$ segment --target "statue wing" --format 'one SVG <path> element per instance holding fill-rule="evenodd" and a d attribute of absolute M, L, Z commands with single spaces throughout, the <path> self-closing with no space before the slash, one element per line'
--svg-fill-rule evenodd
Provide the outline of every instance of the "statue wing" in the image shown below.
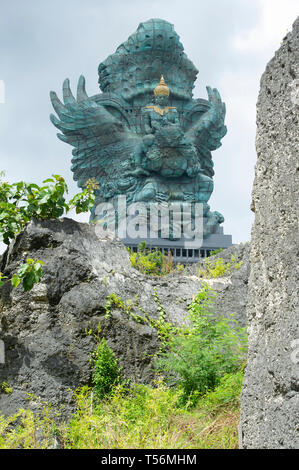
<path fill-rule="evenodd" d="M 78 186 L 82 187 L 88 179 L 93 177 L 99 180 L 105 175 L 112 179 L 115 174 L 113 166 L 113 159 L 119 158 L 119 154 L 120 142 L 126 140 L 130 141 L 135 133 L 129 130 L 130 124 L 125 116 L 122 118 L 123 113 L 121 107 L 107 97 L 101 102 L 93 97 L 88 97 L 85 88 L 85 80 L 82 75 L 78 80 L 77 99 L 75 99 L 71 91 L 68 78 L 63 82 L 63 98 L 64 104 L 60 101 L 55 92 L 50 93 L 51 102 L 58 116 L 51 114 L 50 118 L 52 122 L 62 133 L 57 134 L 59 139 L 73 146 L 72 170 L 74 174 L 74 179 L 78 182 Z M 122 153 L 126 157 L 126 151 Z"/>
<path fill-rule="evenodd" d="M 221 146 L 221 140 L 227 132 L 227 129 L 224 122 L 226 111 L 225 105 L 222 101 L 218 90 L 207 87 L 207 91 L 209 100 L 198 100 L 196 104 L 186 115 L 184 119 L 186 132 L 186 137 L 194 143 L 198 150 L 201 156 L 201 166 L 208 176 L 214 176 L 213 165 L 211 155 L 211 151 L 215 150 Z"/>

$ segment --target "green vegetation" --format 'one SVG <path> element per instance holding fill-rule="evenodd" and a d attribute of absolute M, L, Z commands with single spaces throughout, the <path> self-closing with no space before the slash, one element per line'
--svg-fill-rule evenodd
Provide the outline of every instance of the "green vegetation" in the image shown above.
<path fill-rule="evenodd" d="M 22 264 L 16 273 L 10 278 L 3 275 L 0 271 L 0 287 L 10 282 L 14 288 L 18 287 L 21 282 L 24 290 L 26 292 L 32 289 L 35 283 L 39 282 L 43 274 L 42 268 L 43 262 L 39 260 L 27 259 L 26 263 Z"/>
<path fill-rule="evenodd" d="M 91 363 L 93 370 L 92 378 L 94 385 L 94 394 L 96 401 L 100 401 L 109 396 L 114 388 L 120 383 L 121 369 L 118 365 L 114 352 L 108 347 L 106 338 L 100 339 L 95 351 L 92 356 Z"/>
<path fill-rule="evenodd" d="M 239 397 L 243 378 L 241 372 L 224 376 L 216 389 L 204 395 L 194 408 L 178 407 L 180 395 L 177 389 L 169 388 L 159 381 L 155 386 L 141 385 L 134 385 L 129 388 L 120 384 L 114 387 L 109 398 L 103 399 L 95 407 L 92 389 L 86 386 L 76 391 L 77 411 L 68 423 L 57 424 L 51 406 L 42 404 L 39 415 L 29 410 L 22 410 L 8 418 L 0 417 L 0 448 L 5 449 L 23 448 L 28 449 L 61 447 L 59 448 L 123 449 L 130 448 L 167 449 L 238 448 L 237 428 L 239 417 Z"/>
<path fill-rule="evenodd" d="M 40 186 L 32 183 L 28 184 L 23 181 L 11 184 L 0 180 L 0 240 L 8 245 L 23 228 L 33 219 L 57 219 L 75 207 L 77 213 L 85 212 L 91 209 L 95 201 L 94 190 L 99 188 L 94 180 L 88 180 L 83 191 L 75 196 L 67 203 L 65 197 L 68 192 L 68 188 L 64 178 L 59 175 L 52 175 L 54 176 L 43 181 L 44 185 Z M 4 176 L 2 171 L 0 178 Z"/>
<path fill-rule="evenodd" d="M 139 304 L 137 298 L 133 301 L 129 299 L 125 302 L 120 297 L 113 293 L 107 296 L 107 299 L 105 307 L 106 313 L 105 317 L 108 318 L 111 316 L 111 311 L 115 308 L 121 311 L 138 323 L 145 324 L 155 329 L 161 342 L 162 348 L 169 340 L 169 338 L 182 332 L 182 328 L 176 326 L 166 320 L 166 313 L 159 299 L 155 288 L 154 287 L 153 298 L 157 306 L 158 318 L 151 318 L 148 314 Z M 137 308 L 141 313 L 142 315 L 134 313 L 133 307 Z"/>
<path fill-rule="evenodd" d="M 205 258 L 204 262 L 201 266 L 197 268 L 197 273 L 198 277 L 205 278 L 214 278 L 221 277 L 226 275 L 230 275 L 234 270 L 238 270 L 243 264 L 243 261 L 237 262 L 236 257 L 232 254 L 230 262 L 225 262 L 223 258 L 219 257 Z"/>
<path fill-rule="evenodd" d="M 94 190 L 98 188 L 97 183 L 92 180 L 88 180 L 83 191 L 75 196 L 67 203 L 65 199 L 65 195 L 68 191 L 67 185 L 63 177 L 56 175 L 43 181 L 46 185 L 40 186 L 34 183 L 29 184 L 22 181 L 16 183 L 10 184 L 1 180 L 4 175 L 2 171 L 0 174 L 0 241 L 8 245 L 27 224 L 33 219 L 41 220 L 44 219 L 56 219 L 74 208 L 76 209 L 76 213 L 86 212 L 93 206 L 95 198 L 94 194 Z M 15 288 L 19 286 L 21 282 L 25 292 L 31 290 L 35 283 L 39 282 L 43 274 L 42 268 L 43 262 L 39 260 L 27 259 L 26 263 L 20 266 L 17 272 L 10 278 L 6 277 L 0 271 L 0 287 L 9 282 Z"/>
<path fill-rule="evenodd" d="M 131 265 L 142 273 L 144 274 L 160 276 L 169 274 L 175 272 L 180 272 L 184 270 L 184 266 L 180 264 L 174 265 L 172 261 L 172 255 L 170 251 L 167 256 L 161 252 L 157 247 L 152 251 L 146 247 L 146 242 L 141 242 L 138 246 L 138 252 L 134 253 L 129 247 L 127 247 L 130 257 Z"/>
<path fill-rule="evenodd" d="M 215 292 L 205 283 L 188 308 L 189 312 L 187 317 L 190 323 L 183 333 L 170 338 L 167 349 L 158 360 L 157 365 L 161 373 L 167 373 L 167 380 L 171 385 L 176 384 L 182 391 L 181 399 L 184 404 L 188 403 L 195 404 L 202 395 L 209 391 L 213 391 L 219 384 L 221 379 L 225 374 L 238 372 L 245 360 L 247 341 L 245 329 L 239 327 L 233 318 L 215 317 L 211 307 L 215 297 Z"/>
<path fill-rule="evenodd" d="M 134 385 L 129 389 L 120 385 L 116 387 L 109 400 L 101 401 L 96 407 L 92 408 L 92 398 L 90 389 L 86 387 L 77 392 L 78 411 L 70 422 L 64 441 L 67 448 L 178 448 L 237 448 L 237 427 L 239 416 L 239 398 L 242 377 L 240 372 L 239 375 L 226 375 L 215 392 L 207 393 L 196 408 L 178 407 L 177 403 L 181 400 L 177 389 L 167 387 L 160 381 L 153 387 L 145 385 Z"/>
<path fill-rule="evenodd" d="M 12 388 L 9 383 L 4 381 L 5 382 L 0 383 L 0 394 L 3 393 L 9 394 L 12 393 Z"/>
<path fill-rule="evenodd" d="M 218 248 L 220 249 L 212 250 L 210 252 L 210 256 L 214 256 L 214 255 L 218 254 L 223 251 L 223 248 Z"/>
<path fill-rule="evenodd" d="M 35 414 L 29 410 L 22 410 L 7 419 L 0 415 L 0 448 L 71 448 L 118 449 L 134 448 L 165 449 L 238 448 L 237 428 L 239 420 L 239 398 L 242 386 L 246 344 L 245 330 L 236 325 L 229 328 L 227 319 L 215 317 L 211 311 L 215 293 L 205 284 L 188 308 L 189 325 L 184 327 L 166 326 L 165 312 L 155 292 L 159 319 L 150 319 L 148 315 L 141 316 L 133 314 L 133 304 L 122 300 L 115 295 L 107 300 L 109 317 L 113 308 L 118 308 L 138 321 L 145 321 L 159 331 L 163 346 L 158 354 L 156 383 L 152 385 L 135 384 L 123 378 L 122 371 L 114 354 L 104 338 L 100 338 L 100 327 L 96 333 L 86 330 L 87 335 L 93 334 L 98 341 L 91 360 L 93 386 L 83 386 L 73 393 L 78 407 L 69 422 L 57 421 L 55 412 L 49 404 L 41 403 L 39 413 Z"/>
<path fill-rule="evenodd" d="M 184 265 L 173 263 L 171 251 L 169 252 L 168 257 L 157 248 L 152 250 L 147 247 L 145 242 L 143 242 L 138 245 L 138 251 L 134 252 L 128 246 L 127 249 L 130 255 L 130 261 L 132 266 L 139 271 L 144 274 L 156 276 L 161 276 L 173 273 L 181 273 L 184 269 Z M 223 258 L 219 257 L 214 258 L 214 255 L 218 254 L 224 250 L 222 249 L 210 251 L 211 258 L 205 258 L 201 265 L 197 269 L 197 275 L 201 278 L 216 278 L 231 274 L 234 270 L 238 270 L 243 264 L 243 260 L 238 262 L 235 255 L 232 255 L 230 262 L 225 262 Z"/>
<path fill-rule="evenodd" d="M 86 385 L 73 393 L 78 407 L 69 422 L 57 421 L 58 414 L 50 404 L 40 402 L 40 409 L 38 413 L 23 409 L 9 417 L 0 416 L 0 448 L 8 449 L 21 448 L 93 448 L 97 449 L 118 448 L 163 448 L 167 449 L 228 448 L 237 448 L 237 427 L 239 419 L 239 397 L 242 385 L 246 346 L 246 333 L 232 318 L 216 317 L 213 311 L 214 291 L 205 284 L 189 306 L 185 326 L 177 327 L 166 320 L 167 315 L 155 290 L 152 295 L 158 312 L 156 318 L 152 318 L 139 304 L 138 299 L 124 301 L 115 294 L 108 295 L 106 305 L 106 318 L 110 318 L 112 310 L 116 308 L 135 321 L 147 325 L 156 330 L 161 343 L 155 362 L 155 369 L 158 379 L 152 386 L 132 383 L 124 378 L 114 352 L 109 348 L 106 339 L 100 337 L 100 329 L 96 332 L 97 345 L 91 357 L 92 387 Z M 57 218 L 75 207 L 77 213 L 89 210 L 94 203 L 94 190 L 98 186 L 90 180 L 83 192 L 66 202 L 67 185 L 62 177 L 55 175 L 41 186 L 22 182 L 11 184 L 0 181 L 0 238 L 8 245 L 32 218 L 39 219 Z M 141 243 L 138 253 L 129 252 L 132 265 L 143 273 L 158 276 L 181 271 L 183 267 L 173 265 L 171 255 L 165 256 L 158 250 L 151 252 Z M 17 288 L 22 282 L 23 289 L 28 292 L 41 278 L 43 261 L 29 259 L 9 278 L 0 273 L 0 287 L 7 283 Z M 215 277 L 225 275 L 240 267 L 242 263 L 233 256 L 228 264 L 221 258 L 206 259 L 204 267 L 198 274 L 202 277 Z M 3 381 L 0 385 L 0 393 L 12 393 L 12 387 Z M 28 394 L 28 399 L 38 400 Z M 94 334 L 90 329 L 86 334 Z"/>

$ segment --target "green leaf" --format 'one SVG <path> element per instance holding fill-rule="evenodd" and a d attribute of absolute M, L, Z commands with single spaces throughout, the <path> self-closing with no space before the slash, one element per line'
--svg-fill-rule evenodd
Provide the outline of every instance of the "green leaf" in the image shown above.
<path fill-rule="evenodd" d="M 49 178 L 45 180 L 44 179 L 43 183 L 51 183 L 49 182 L 54 183 L 55 181 L 55 180 L 51 178 Z"/>
<path fill-rule="evenodd" d="M 49 195 L 51 194 L 48 194 L 43 197 L 41 198 L 43 199 L 39 199 L 39 204 L 44 204 L 48 202 L 51 196 Z"/>
<path fill-rule="evenodd" d="M 31 290 L 36 282 L 36 280 L 35 276 L 33 272 L 30 272 L 24 276 L 22 284 L 24 289 L 24 292 Z"/>
<path fill-rule="evenodd" d="M 30 270 L 30 266 L 28 264 L 24 264 L 19 267 L 21 268 L 19 268 L 17 273 L 21 278 L 24 277 L 25 273 L 29 270 Z"/>
<path fill-rule="evenodd" d="M 16 274 L 15 274 L 12 276 L 11 283 L 14 288 L 17 288 L 18 286 L 21 282 L 21 278 Z"/>

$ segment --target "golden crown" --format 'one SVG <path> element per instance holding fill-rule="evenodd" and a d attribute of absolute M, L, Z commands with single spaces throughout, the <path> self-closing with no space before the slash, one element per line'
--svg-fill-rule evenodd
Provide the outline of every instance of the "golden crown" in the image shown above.
<path fill-rule="evenodd" d="M 169 96 L 170 92 L 169 88 L 168 87 L 165 83 L 163 75 L 162 74 L 160 81 L 160 83 L 156 86 L 154 90 L 154 94 L 155 96 L 160 95 L 164 95 Z"/>

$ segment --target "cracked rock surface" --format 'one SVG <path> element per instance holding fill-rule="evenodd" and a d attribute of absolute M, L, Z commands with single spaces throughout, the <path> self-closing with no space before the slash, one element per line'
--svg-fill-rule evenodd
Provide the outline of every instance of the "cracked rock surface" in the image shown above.
<path fill-rule="evenodd" d="M 158 307 L 153 295 L 156 290 L 160 302 L 167 315 L 167 319 L 177 324 L 184 322 L 188 306 L 203 283 L 196 275 L 196 266 L 179 274 L 157 277 L 143 275 L 131 267 L 127 250 L 118 239 L 98 239 L 94 226 L 65 218 L 58 220 L 31 222 L 0 259 L 0 270 L 10 277 L 27 258 L 39 259 L 45 263 L 43 280 L 29 292 L 24 293 L 20 285 L 16 290 L 9 285 L 0 288 L 0 338 L 5 344 L 5 364 L 0 364 L 0 382 L 8 382 L 12 388 L 12 394 L 0 393 L 0 411 L 8 415 L 23 407 L 35 407 L 35 400 L 27 402 L 27 392 L 58 407 L 62 406 L 66 417 L 73 409 L 72 390 L 80 386 L 91 383 L 90 354 L 96 346 L 96 340 L 88 332 L 101 325 L 100 335 L 105 337 L 120 361 L 125 376 L 137 382 L 150 383 L 153 379 L 152 356 L 160 346 L 156 330 L 145 324 L 138 323 L 121 310 L 113 308 L 109 318 L 105 318 L 107 296 L 114 294 L 132 305 L 132 313 L 144 316 L 144 312 L 155 318 L 159 316 Z M 239 271 L 226 278 L 208 281 L 219 294 L 216 300 L 215 311 L 225 314 L 235 313 L 235 318 L 244 326 L 248 275 L 248 243 L 225 250 L 221 255 L 229 258 L 233 251 L 238 259 L 244 259 L 244 263 Z"/>
<path fill-rule="evenodd" d="M 299 255 L 298 214 L 299 160 L 298 156 L 299 144 L 298 134 L 299 88 L 299 17 L 293 25 L 293 30 L 283 40 L 280 48 L 267 66 L 262 78 L 257 107 L 257 134 L 256 139 L 257 159 L 252 199 L 252 208 L 256 214 L 252 232 L 247 309 L 249 340 L 248 362 L 241 400 L 240 444 L 245 448 L 299 448 L 299 309 L 298 296 L 299 266 L 298 259 Z"/>

